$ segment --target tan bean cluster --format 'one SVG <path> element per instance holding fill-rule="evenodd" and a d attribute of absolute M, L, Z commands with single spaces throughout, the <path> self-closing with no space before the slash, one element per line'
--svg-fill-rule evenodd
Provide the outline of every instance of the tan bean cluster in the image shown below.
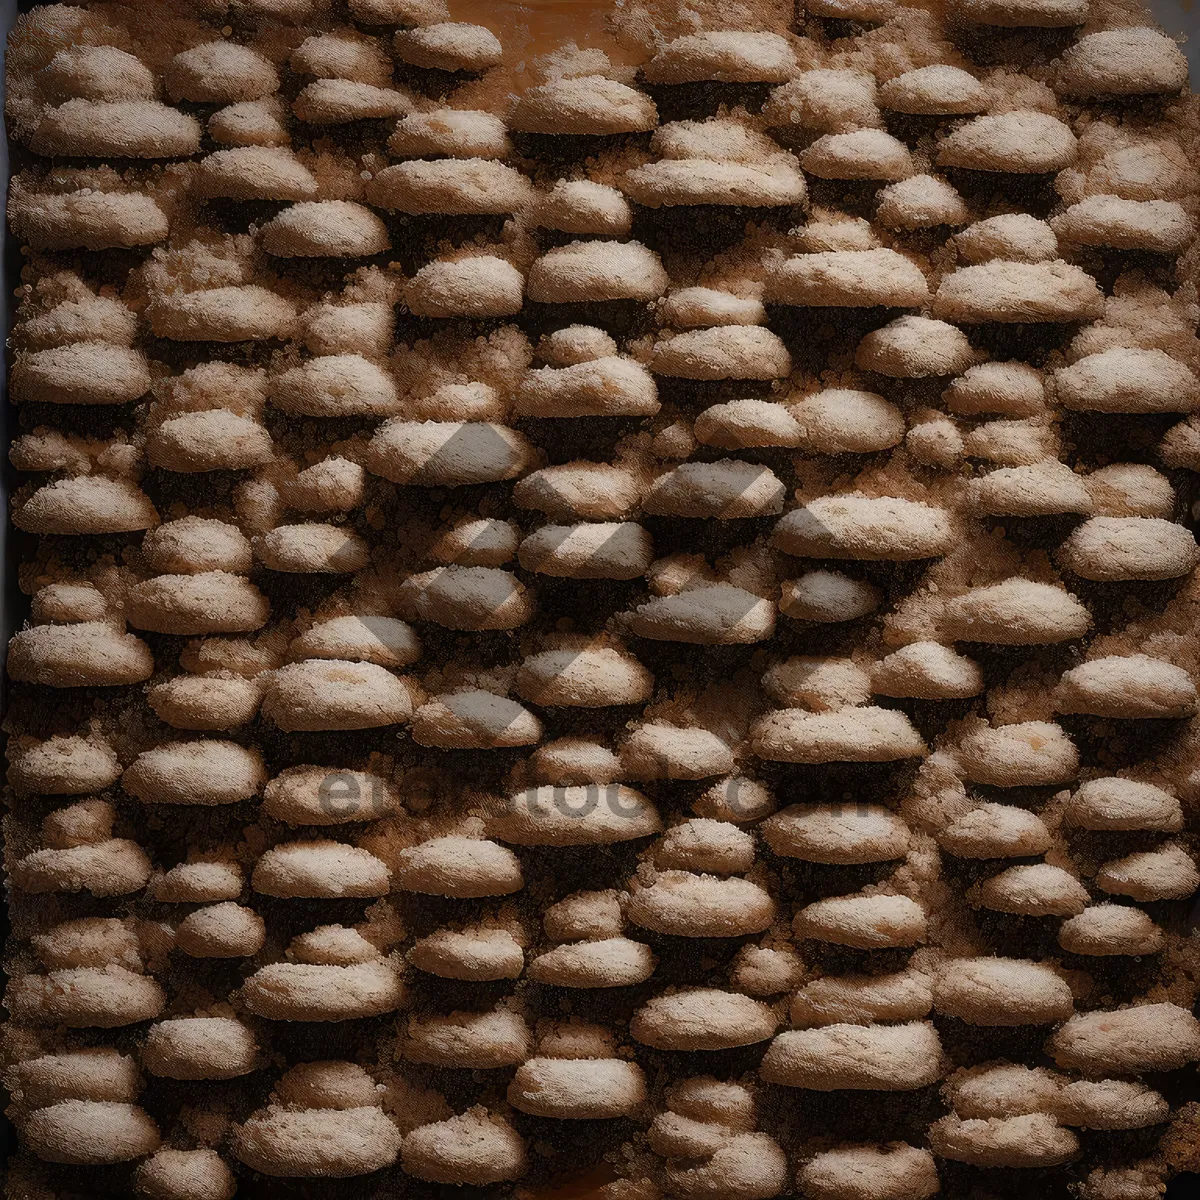
<path fill-rule="evenodd" d="M 808 0 L 806 5 L 627 0 L 606 17 L 611 52 L 573 42 L 525 60 L 525 35 L 501 5 L 486 29 L 433 0 L 132 0 L 38 7 L 20 19 L 8 52 L 8 122 L 17 144 L 8 215 L 26 254 L 12 337 L 16 528 L 31 616 L 11 641 L 7 848 L 13 919 L 2 1063 L 21 1144 L 8 1195 L 224 1200 L 239 1196 L 506 1196 L 589 1172 L 606 1200 L 886 1200 L 1007 1195 L 1152 1200 L 1174 1172 L 1200 1169 L 1200 1116 L 1187 1081 L 1200 1057 L 1199 958 L 1189 923 L 1197 873 L 1200 398 L 1196 237 L 1199 129 L 1182 52 L 1134 6 L 1113 0 Z"/>

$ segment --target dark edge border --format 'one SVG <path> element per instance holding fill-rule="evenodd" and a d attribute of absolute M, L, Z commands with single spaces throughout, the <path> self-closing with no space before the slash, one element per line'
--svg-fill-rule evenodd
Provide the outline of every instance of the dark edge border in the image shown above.
<path fill-rule="evenodd" d="M 0 141 L 0 218 L 3 222 L 3 289 L 0 293 L 0 320 L 4 333 L 4 352 L 0 357 L 0 430 L 3 436 L 4 452 L 0 470 L 0 561 L 3 565 L 4 576 L 0 590 L 0 715 L 7 719 L 9 696 L 6 666 L 8 641 L 23 618 L 14 541 L 9 535 L 9 497 L 13 491 L 15 473 L 9 461 L 8 450 L 16 431 L 16 418 L 8 399 L 7 383 L 10 352 L 7 343 L 12 317 L 10 310 L 13 291 L 19 282 L 21 266 L 20 248 L 7 225 L 7 200 L 10 165 L 6 120 L 5 132 Z M 0 986 L 7 987 L 8 978 L 3 965 L 11 928 L 8 910 L 9 890 L 6 878 L 0 913 Z M 17 1136 L 15 1128 L 4 1112 L 0 1111 L 0 1160 L 7 1164 L 17 1151 Z M 19 0 L 0 0 L 0 32 L 5 40 L 4 56 L 7 60 L 7 37 L 17 19 Z M 6 98 L 6 73 L 0 69 L 0 105 Z M 10 1098 L 1 1085 L 0 1096 L 6 1108 Z M 0 745 L 7 746 L 7 735 L 0 729 Z M 0 851 L 4 850 L 4 836 L 0 829 Z"/>
<path fill-rule="evenodd" d="M 0 323 L 4 336 L 3 352 L 0 356 L 0 430 L 4 451 L 0 466 L 0 562 L 4 580 L 0 581 L 0 721 L 8 717 L 9 689 L 6 666 L 8 641 L 29 616 L 29 598 L 19 589 L 18 569 L 23 560 L 20 537 L 14 537 L 9 518 L 9 498 L 19 481 L 7 452 L 18 430 L 18 419 L 8 398 L 7 383 L 11 354 L 8 339 L 13 320 L 13 293 L 21 282 L 22 258 L 20 246 L 7 224 L 7 199 L 10 176 L 9 136 L 2 112 L 6 95 L 4 63 L 0 63 L 0 121 L 4 121 L 4 135 L 0 140 L 0 220 L 3 224 L 3 261 L 0 276 Z M 1151 13 L 1171 36 L 1179 36 L 1168 22 L 1170 15 L 1196 22 L 1194 44 L 1185 48 L 1194 68 L 1193 88 L 1200 91 L 1200 19 L 1157 0 L 1146 0 Z M 8 1093 L 0 1086 L 0 1179 L 7 1179 L 7 1165 L 19 1146 L 15 1128 L 2 1109 L 10 1103 Z M 37 6 L 38 0 L 0 0 L 0 37 L 4 38 L 3 59 L 7 60 L 7 38 L 19 14 Z M 1163 1200 L 1193 1200 L 1200 1195 L 1200 1175 L 1188 1172 L 1171 1177 Z M 0 990 L 6 987 L 8 979 L 3 963 L 11 927 L 8 911 L 9 885 L 5 877 L 0 905 Z M 0 752 L 7 744 L 7 733 L 0 724 Z M 0 862 L 4 847 L 4 834 L 0 829 Z M 6 1015 L 0 1010 L 0 1023 Z"/>

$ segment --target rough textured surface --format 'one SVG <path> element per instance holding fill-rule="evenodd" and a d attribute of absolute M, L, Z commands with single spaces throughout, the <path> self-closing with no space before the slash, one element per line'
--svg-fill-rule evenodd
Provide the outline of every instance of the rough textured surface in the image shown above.
<path fill-rule="evenodd" d="M 6 105 L 15 161 L 8 213 L 24 253 L 11 332 L 17 582 L 30 604 L 9 647 L 7 874 L 13 905 L 0 1070 L 20 1144 L 6 1182 L 9 1200 L 462 1197 L 513 1200 L 573 1181 L 602 1200 L 1153 1199 L 1173 1174 L 1200 1170 L 1198 948 L 1189 925 L 1197 885 L 1200 403 L 1196 231 L 1200 137 L 1182 55 L 1132 0 L 647 0 L 521 9 L 474 0 L 88 0 L 32 9 L 10 40 Z"/>

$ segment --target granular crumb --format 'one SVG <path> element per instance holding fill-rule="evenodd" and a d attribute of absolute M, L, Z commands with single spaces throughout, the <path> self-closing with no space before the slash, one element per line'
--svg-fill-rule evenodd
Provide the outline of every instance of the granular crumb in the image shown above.
<path fill-rule="evenodd" d="M 574 1184 L 605 1200 L 867 1200 L 1013 1194 L 1147 1200 L 1200 1161 L 1187 1077 L 1200 1057 L 1189 906 L 1197 891 L 1197 488 L 1200 453 L 1197 121 L 1183 54 L 1135 0 L 640 0 L 517 7 L 466 0 L 124 0 L 32 8 L 10 37 L 6 113 L 18 153 L 8 209 L 23 255 L 11 338 L 13 508 L 29 617 L 9 643 L 7 866 L 13 928 L 0 1067 L 19 1141 L 6 1196 L 229 1200 L 236 1195 L 529 1194 Z"/>

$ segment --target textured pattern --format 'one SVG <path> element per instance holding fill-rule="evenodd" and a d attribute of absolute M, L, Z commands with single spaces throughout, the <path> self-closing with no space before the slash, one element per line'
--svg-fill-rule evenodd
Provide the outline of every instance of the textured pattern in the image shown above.
<path fill-rule="evenodd" d="M 619 5 L 597 15 L 585 49 L 499 10 L 484 28 L 440 0 L 218 0 L 39 7 L 19 22 L 7 56 L 12 228 L 27 250 L 12 341 L 17 537 L 32 617 L 11 642 L 6 864 L 13 914 L 2 1066 L 21 1143 L 9 1197 L 508 1196 L 587 1173 L 606 1200 L 886 1200 L 1007 1195 L 1152 1200 L 1173 1173 L 1200 1169 L 1198 956 L 1188 921 L 1196 888 L 1199 421 L 1196 111 L 1180 49 L 1122 0 L 966 0 L 906 8 L 889 0 Z"/>

